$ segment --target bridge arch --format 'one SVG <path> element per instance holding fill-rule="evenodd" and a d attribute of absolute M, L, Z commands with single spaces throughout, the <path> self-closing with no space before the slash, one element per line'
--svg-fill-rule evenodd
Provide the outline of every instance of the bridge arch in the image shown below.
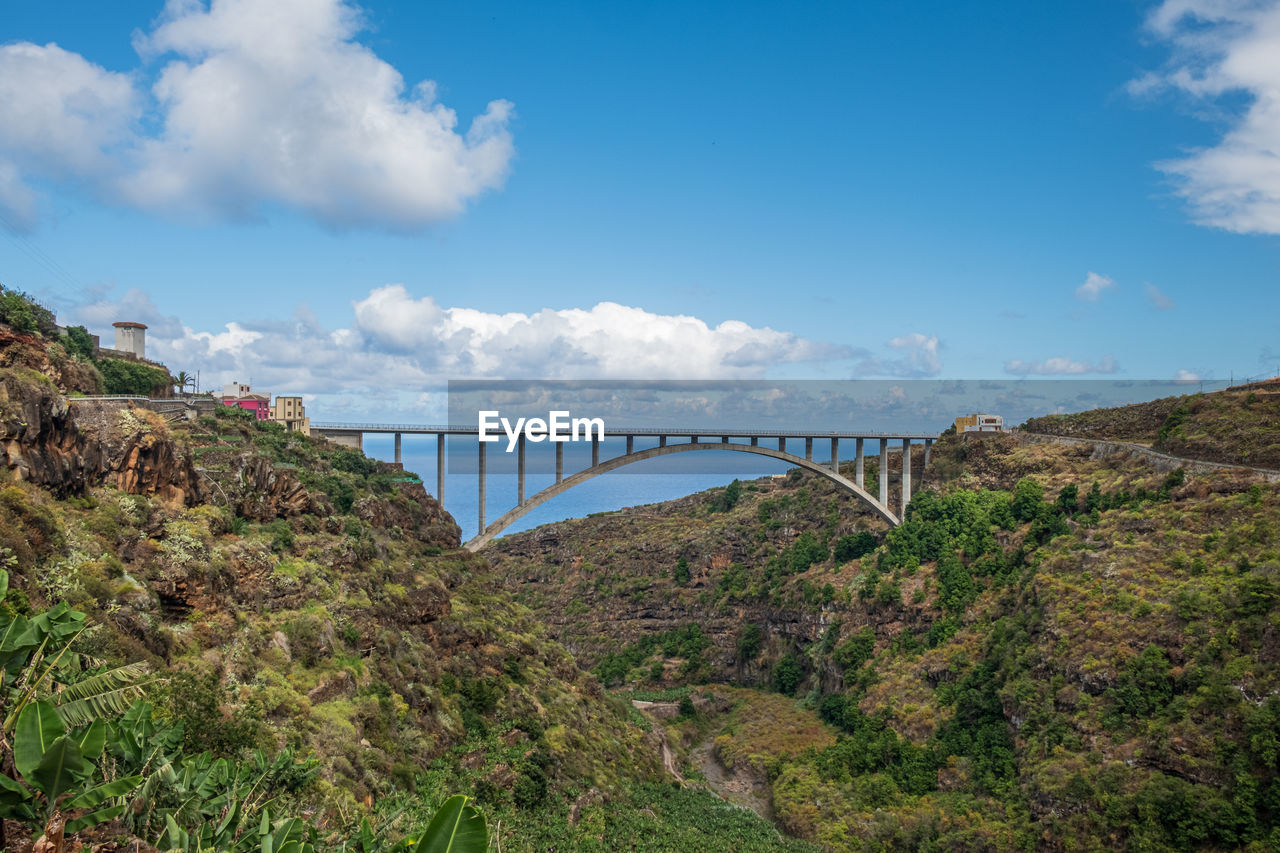
<path fill-rule="evenodd" d="M 515 521 L 547 501 L 592 478 L 633 463 L 674 453 L 717 450 L 750 453 L 781 460 L 823 477 L 861 500 L 892 526 L 900 524 L 898 517 L 886 505 L 881 503 L 862 487 L 834 471 L 826 465 L 773 448 L 727 442 L 699 443 L 672 444 L 645 449 L 609 459 L 575 473 L 539 491 L 523 503 L 511 509 L 489 525 L 463 546 L 473 553 L 486 545 Z"/>

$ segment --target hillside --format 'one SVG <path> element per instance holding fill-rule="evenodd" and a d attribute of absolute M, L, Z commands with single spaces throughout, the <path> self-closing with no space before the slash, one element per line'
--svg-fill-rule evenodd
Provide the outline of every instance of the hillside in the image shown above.
<path fill-rule="evenodd" d="M 1280 470 L 1280 378 L 1222 391 L 1168 398 L 1122 407 L 1032 418 L 1021 427 L 1028 432 L 1089 439 L 1128 441 L 1147 445 L 1159 451 L 1184 458 Z"/>
<path fill-rule="evenodd" d="M 732 501 L 722 489 L 674 502 L 548 526 L 495 542 L 490 557 L 514 594 L 547 619 L 549 630 L 609 685 L 676 698 L 685 684 L 727 680 L 786 695 L 832 731 L 778 751 L 794 721 L 760 734 L 776 711 L 751 712 L 750 690 L 729 717 L 711 708 L 665 726 L 694 777 L 731 769 L 735 754 L 756 754 L 759 786 L 780 826 L 831 849 L 1264 849 L 1280 841 L 1280 751 L 1280 487 L 1240 471 L 1161 471 L 1132 456 L 998 435 L 950 437 L 938 442 L 905 526 L 890 532 L 806 474 L 742 485 Z M 1248 433 L 1259 404 L 1243 396 L 1210 401 L 1228 436 Z M 1117 435 L 1129 427 L 1092 413 L 1098 434 Z M 719 757 L 719 770 L 700 770 L 699 749 Z M 747 746 L 734 747 L 744 731 L 743 713 L 755 721 Z"/>
<path fill-rule="evenodd" d="M 57 704 L 103 684 L 93 715 L 109 727 L 102 766 L 89 764 L 81 782 L 113 791 L 93 840 L 137 838 L 174 844 L 180 823 L 193 833 L 225 826 L 255 850 L 259 816 L 295 813 L 305 819 L 273 823 L 281 840 L 291 831 L 319 849 L 342 849 L 367 817 L 374 834 L 360 850 L 391 850 L 396 839 L 423 829 L 439 804 L 453 792 L 474 796 L 507 850 L 531 849 L 538 838 L 609 845 L 630 838 L 666 838 L 667 849 L 771 849 L 778 833 L 749 814 L 727 813 L 710 794 L 666 787 L 654 736 L 625 703 L 608 695 L 545 630 L 539 618 L 504 592 L 484 560 L 459 548 L 459 528 L 413 476 L 351 450 L 301 436 L 227 407 L 206 415 L 169 403 L 164 414 L 124 401 L 67 400 L 93 368 L 39 335 L 0 328 L 0 557 L 8 584 L 0 583 L 0 656 L 29 663 L 6 670 L 0 702 Z M 84 820 L 87 793 L 63 813 L 37 814 L 0 796 L 6 839 L 24 850 L 42 827 L 48 843 Z M 50 640 L 69 644 L 31 695 L 22 688 Z M 54 631 L 41 647 L 11 647 L 13 630 Z M 721 826 L 724 837 L 706 845 L 706 826 Z M 58 634 L 64 621 L 85 630 Z"/>

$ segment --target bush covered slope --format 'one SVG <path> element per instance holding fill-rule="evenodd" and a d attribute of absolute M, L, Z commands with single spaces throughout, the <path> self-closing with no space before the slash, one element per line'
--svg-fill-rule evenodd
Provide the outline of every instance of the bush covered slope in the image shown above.
<path fill-rule="evenodd" d="M 229 408 L 190 421 L 119 403 L 66 403 L 39 340 L 23 338 L 0 371 L 0 558 L 12 581 L 4 607 L 16 617 L 63 601 L 89 616 L 76 651 L 109 665 L 143 661 L 155 676 L 147 690 L 161 718 L 184 723 L 188 747 L 236 759 L 252 748 L 315 756 L 317 770 L 298 800 L 321 830 L 341 831 L 361 814 L 432 779 L 429 796 L 478 792 L 489 809 L 544 808 L 590 790 L 623 798 L 633 782 L 658 778 L 657 760 L 645 735 L 545 631 L 537 618 L 493 583 L 484 560 L 458 549 L 458 527 L 412 476 L 349 450 L 287 432 Z"/>
<path fill-rule="evenodd" d="M 763 762 L 776 819 L 790 831 L 834 849 L 1266 849 L 1280 841 L 1280 698 L 1280 487 L 1240 472 L 1160 472 L 1124 455 L 1097 458 L 1091 447 L 1024 442 L 1011 434 L 946 438 L 940 443 L 904 526 L 888 532 L 816 481 L 798 475 L 784 487 L 749 484 L 728 512 L 721 493 L 559 525 L 499 541 L 497 563 L 519 597 L 550 616 L 553 632 L 613 683 L 654 687 L 709 678 L 736 680 L 791 694 L 841 733 L 833 745 L 799 747 Z M 586 599 L 589 608 L 574 615 L 565 597 Z M 1243 398 L 1234 418 L 1252 417 Z M 612 602 L 602 618 L 594 597 Z"/>
<path fill-rule="evenodd" d="M 1272 380 L 1225 391 L 1167 398 L 1125 407 L 1032 418 L 1022 428 L 1030 432 L 1081 438 L 1132 441 L 1150 445 L 1157 450 L 1181 457 L 1280 470 L 1280 380 Z"/>

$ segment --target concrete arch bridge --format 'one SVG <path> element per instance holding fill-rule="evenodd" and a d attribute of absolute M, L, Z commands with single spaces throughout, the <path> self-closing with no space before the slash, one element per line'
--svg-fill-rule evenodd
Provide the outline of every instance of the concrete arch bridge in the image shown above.
<path fill-rule="evenodd" d="M 864 479 L 864 447 L 867 441 L 878 442 L 879 476 L 877 495 L 888 496 L 890 442 L 899 443 L 903 460 L 909 460 L 912 443 L 923 442 L 926 465 L 935 434 L 860 432 L 814 432 L 803 430 L 756 430 L 727 434 L 723 430 L 655 428 L 606 428 L 603 437 L 625 438 L 625 453 L 601 461 L 599 436 L 591 438 L 591 465 L 568 476 L 564 475 L 563 443 L 555 443 L 555 482 L 531 496 L 525 495 L 526 439 L 522 433 L 516 441 L 517 497 L 515 505 L 491 523 L 486 523 L 486 494 L 487 442 L 478 442 L 478 534 L 463 545 L 470 551 L 478 551 L 525 514 L 551 499 L 595 477 L 643 460 L 676 454 L 713 451 L 731 451 L 769 457 L 809 471 L 828 480 L 867 505 L 892 526 L 899 525 L 911 496 L 911 464 L 901 465 L 901 500 L 898 511 L 866 490 Z M 336 442 L 362 450 L 365 434 L 394 434 L 395 462 L 400 463 L 403 434 L 435 435 L 437 462 L 436 498 L 443 504 L 445 491 L 445 456 L 447 436 L 479 436 L 479 427 L 395 424 L 312 423 L 312 430 Z M 853 480 L 839 472 L 839 444 L 842 440 L 855 442 Z M 830 457 L 820 462 L 814 459 L 814 441 L 830 442 Z M 635 449 L 636 437 L 657 438 L 657 446 Z M 804 441 L 804 456 L 788 452 L 788 441 Z"/>

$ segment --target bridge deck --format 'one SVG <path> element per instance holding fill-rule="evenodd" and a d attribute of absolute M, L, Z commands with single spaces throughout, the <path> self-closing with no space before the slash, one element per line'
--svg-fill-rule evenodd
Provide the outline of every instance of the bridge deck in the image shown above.
<path fill-rule="evenodd" d="M 938 438 L 938 433 L 881 432 L 873 431 L 819 431 L 803 429 L 782 430 L 778 429 L 709 429 L 701 427 L 618 427 L 606 425 L 604 432 L 606 437 L 644 436 L 649 437 L 680 436 L 748 438 L 754 437 L 821 438 L 855 439 L 860 438 L 875 438 L 924 440 Z M 312 422 L 312 430 L 371 433 L 478 435 L 478 427 L 473 425 L 374 424 L 362 423 Z"/>

